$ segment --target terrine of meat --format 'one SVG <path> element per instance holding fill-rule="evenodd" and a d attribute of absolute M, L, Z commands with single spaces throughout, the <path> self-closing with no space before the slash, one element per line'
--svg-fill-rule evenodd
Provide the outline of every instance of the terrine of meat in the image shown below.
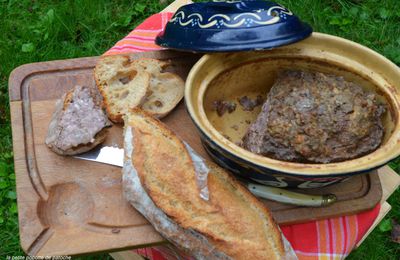
<path fill-rule="evenodd" d="M 381 117 L 385 110 L 384 105 L 378 102 L 376 94 L 367 91 L 355 83 L 346 81 L 343 77 L 316 72 L 286 70 L 279 73 L 255 122 L 251 124 L 242 140 L 241 146 L 254 153 L 285 161 L 323 163 L 338 162 L 359 157 L 376 150 L 382 141 L 384 130 L 381 121 Z"/>

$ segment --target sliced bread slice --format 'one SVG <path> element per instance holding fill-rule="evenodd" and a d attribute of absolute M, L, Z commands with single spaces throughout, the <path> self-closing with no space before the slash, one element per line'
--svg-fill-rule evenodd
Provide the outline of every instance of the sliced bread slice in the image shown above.
<path fill-rule="evenodd" d="M 129 58 L 128 56 L 120 55 L 112 55 L 114 56 L 109 56 L 101 57 L 96 64 L 95 71 L 94 69 L 95 75 L 95 79 L 97 84 L 101 84 L 105 83 L 115 77 L 119 71 L 121 71 L 125 69 L 130 66 Z"/>
<path fill-rule="evenodd" d="M 166 116 L 169 112 L 173 110 L 183 97 L 184 93 L 184 81 L 176 74 L 168 72 L 163 72 L 163 69 L 169 65 L 169 62 L 153 59 L 139 59 L 133 61 L 133 65 L 137 67 L 139 71 L 141 69 L 151 74 L 150 87 L 150 95 L 146 99 L 141 108 L 153 116 L 159 118 Z"/>
<path fill-rule="evenodd" d="M 102 108 L 102 99 L 100 94 L 97 89 L 83 86 L 76 86 L 64 95 L 61 99 L 57 101 L 56 108 L 49 125 L 47 136 L 45 142 L 48 147 L 55 152 L 61 155 L 73 155 L 85 152 L 90 150 L 105 140 L 108 132 L 106 127 L 111 125 L 111 124 Z"/>
<path fill-rule="evenodd" d="M 209 195 L 208 201 L 201 198 L 196 176 L 196 169 L 193 162 L 192 155 L 181 140 L 158 120 L 153 118 L 142 111 L 136 109 L 125 118 L 125 158 L 123 172 L 123 183 L 125 196 L 153 225 L 160 233 L 184 251 L 200 259 L 285 259 L 286 255 L 281 233 L 267 208 L 237 181 L 222 169 L 212 163 L 204 161 L 204 167 L 209 169 L 207 183 Z"/>
<path fill-rule="evenodd" d="M 107 56 L 100 59 L 96 65 L 94 72 L 96 83 L 97 86 L 104 99 L 104 104 L 109 118 L 113 121 L 119 123 L 123 122 L 122 118 L 130 109 L 141 106 L 144 102 L 149 93 L 150 87 L 150 74 L 144 70 L 139 70 L 129 62 L 129 57 L 127 56 L 115 55 L 117 56 Z"/>

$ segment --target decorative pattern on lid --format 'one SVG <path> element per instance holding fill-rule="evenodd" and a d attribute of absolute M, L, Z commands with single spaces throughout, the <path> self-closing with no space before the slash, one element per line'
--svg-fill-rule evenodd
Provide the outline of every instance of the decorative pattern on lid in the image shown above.
<path fill-rule="evenodd" d="M 169 22 L 170 23 L 178 24 L 181 26 L 189 26 L 194 28 L 198 27 L 199 28 L 234 28 L 244 26 L 249 27 L 253 25 L 268 25 L 276 23 L 282 20 L 286 20 L 288 15 L 291 16 L 294 14 L 291 11 L 280 5 L 276 5 L 271 7 L 266 10 L 264 9 L 259 9 L 254 12 L 247 12 L 241 13 L 231 17 L 225 14 L 215 14 L 208 18 L 199 13 L 192 13 L 188 15 L 183 11 L 178 11 Z M 236 1 L 232 3 L 241 2 L 242 1 Z"/>
<path fill-rule="evenodd" d="M 214 0 L 211 2 L 220 2 L 231 3 L 235 3 L 242 2 L 242 0 Z"/>
<path fill-rule="evenodd" d="M 222 1 L 220 0 L 214 0 L 213 2 L 197 3 L 186 5 L 179 8 L 172 18 L 167 24 L 165 30 L 157 37 L 156 42 L 159 46 L 182 50 L 206 52 L 227 51 L 235 51 L 273 48 L 301 40 L 310 35 L 312 31 L 311 27 L 303 23 L 288 9 L 276 3 L 270 1 L 250 0 L 239 1 L 235 0 Z"/>

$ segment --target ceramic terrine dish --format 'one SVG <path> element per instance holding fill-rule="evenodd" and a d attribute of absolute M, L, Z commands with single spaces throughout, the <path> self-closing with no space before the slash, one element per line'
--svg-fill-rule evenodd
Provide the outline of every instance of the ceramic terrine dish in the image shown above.
<path fill-rule="evenodd" d="M 313 188 L 325 186 L 342 181 L 354 175 L 369 173 L 400 155 L 400 128 L 399 118 L 400 98 L 400 69 L 383 56 L 361 45 L 345 39 L 320 33 L 312 33 L 311 27 L 302 21 L 288 9 L 276 3 L 267 1 L 215 1 L 206 3 L 197 3 L 184 6 L 176 12 L 156 41 L 160 46 L 186 51 L 210 53 L 202 57 L 191 70 L 186 82 L 185 101 L 188 112 L 199 131 L 205 149 L 218 164 L 239 176 L 268 185 L 280 187 Z"/>
<path fill-rule="evenodd" d="M 400 155 L 400 124 L 399 120 L 400 102 L 400 69 L 386 58 L 371 50 L 356 43 L 337 37 L 314 32 L 312 36 L 300 42 L 272 50 L 247 52 L 208 54 L 202 57 L 193 67 L 186 82 L 185 100 L 188 111 L 199 131 L 206 150 L 219 164 L 236 174 L 264 184 L 282 187 L 315 188 L 335 183 L 356 174 L 368 173 Z M 381 143 L 377 149 L 360 157 L 339 162 L 327 163 L 303 163 L 278 160 L 250 152 L 239 145 L 250 124 L 255 121 L 261 110 L 261 106 L 256 107 L 251 111 L 246 111 L 237 101 L 246 96 L 254 99 L 258 96 L 265 97 L 274 83 L 278 73 L 287 69 L 321 72 L 342 77 L 348 81 L 356 83 L 368 92 L 373 92 L 386 109 L 381 118 L 384 131 Z M 236 101 L 236 108 L 231 113 L 227 111 L 221 117 L 215 109 L 215 101 Z"/>

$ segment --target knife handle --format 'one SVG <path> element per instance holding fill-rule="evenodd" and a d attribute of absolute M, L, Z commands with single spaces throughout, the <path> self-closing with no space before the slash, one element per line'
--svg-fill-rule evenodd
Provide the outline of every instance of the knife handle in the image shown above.
<path fill-rule="evenodd" d="M 258 197 L 275 201 L 283 203 L 301 206 L 315 207 L 319 207 L 326 206 L 333 204 L 337 199 L 334 194 L 318 195 L 311 195 L 299 193 L 279 188 L 272 187 L 254 184 L 251 183 L 247 185 L 249 191 Z"/>

